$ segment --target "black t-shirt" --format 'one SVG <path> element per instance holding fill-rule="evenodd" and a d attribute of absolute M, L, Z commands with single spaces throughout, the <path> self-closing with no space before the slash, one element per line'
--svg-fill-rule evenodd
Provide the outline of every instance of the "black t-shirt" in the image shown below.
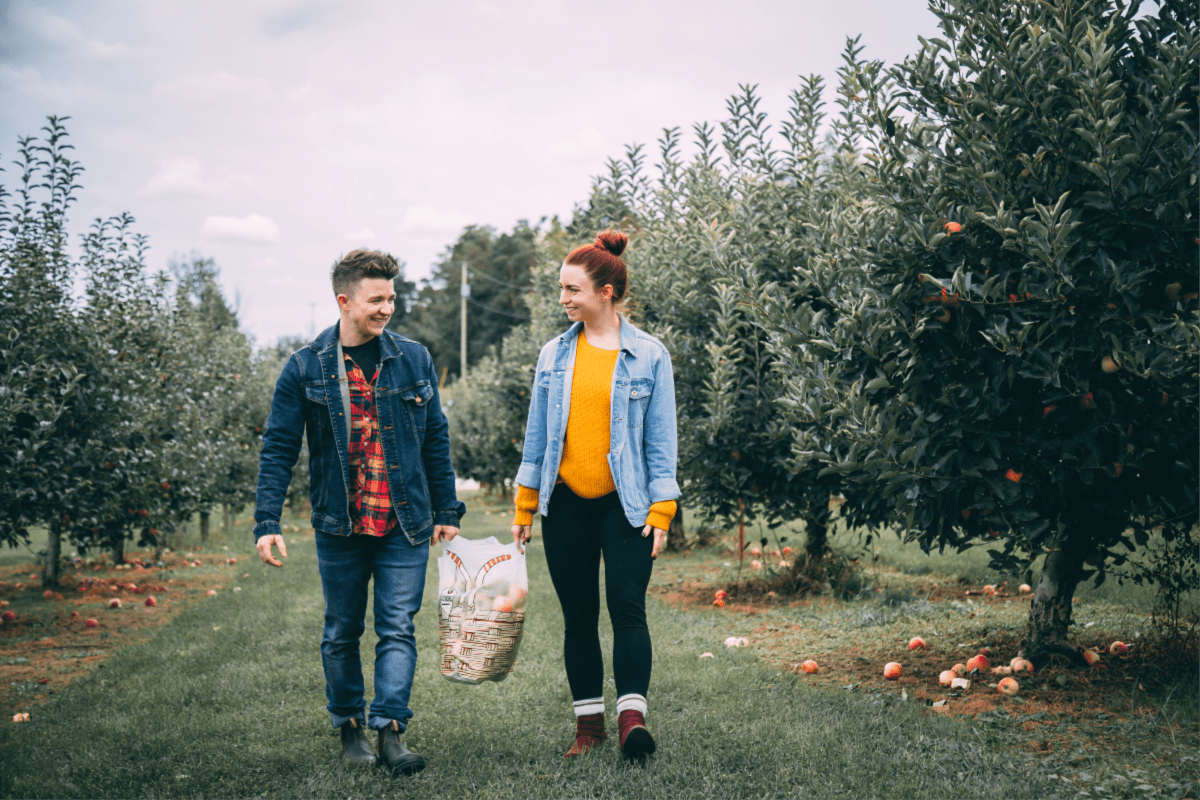
<path fill-rule="evenodd" d="M 365 378 L 369 383 L 374 378 L 377 367 L 381 359 L 379 337 L 374 337 L 364 344 L 352 347 L 343 346 L 343 352 L 351 358 L 363 372 Z"/>

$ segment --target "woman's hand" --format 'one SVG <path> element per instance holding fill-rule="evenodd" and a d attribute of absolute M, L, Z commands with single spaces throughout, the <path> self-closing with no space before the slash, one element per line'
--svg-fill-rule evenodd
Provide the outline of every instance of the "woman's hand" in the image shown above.
<path fill-rule="evenodd" d="M 644 527 L 642 535 L 644 538 L 648 537 L 653 531 L 654 539 L 651 555 L 652 559 L 656 558 L 659 553 L 664 549 L 668 534 L 667 530 L 657 528 L 649 524 Z"/>
<path fill-rule="evenodd" d="M 531 531 L 532 525 L 513 525 L 511 529 L 513 536 L 513 542 L 517 545 L 519 553 L 524 554 L 524 545 L 530 541 L 532 535 Z"/>

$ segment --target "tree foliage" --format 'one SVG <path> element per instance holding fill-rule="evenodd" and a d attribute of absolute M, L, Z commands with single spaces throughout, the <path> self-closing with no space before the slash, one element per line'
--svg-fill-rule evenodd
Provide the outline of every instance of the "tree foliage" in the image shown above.
<path fill-rule="evenodd" d="M 0 385 L 0 466 L 6 478 L 0 499 L 0 540 L 12 546 L 28 542 L 32 526 L 49 526 L 46 581 L 55 580 L 63 535 L 78 548 L 110 548 L 120 560 L 126 539 L 162 545 L 161 532 L 220 502 L 236 508 L 251 498 L 260 435 L 269 400 L 258 359 L 219 290 L 215 264 L 200 257 L 176 265 L 175 289 L 166 274 L 150 275 L 145 266 L 146 239 L 134 231 L 129 214 L 96 220 L 81 240 L 79 258 L 69 258 L 67 216 L 83 168 L 71 158 L 62 121 L 51 117 L 42 138 L 26 137 L 19 144 L 20 183 L 13 196 L 0 189 Z M 71 295 L 77 278 L 84 288 L 81 298 Z"/>
<path fill-rule="evenodd" d="M 927 549 L 993 540 L 992 566 L 1017 572 L 1047 555 L 1033 600 L 1024 650 L 1035 660 L 1079 653 L 1067 642 L 1071 595 L 1079 580 L 1094 576 L 1098 585 L 1158 531 L 1179 558 L 1196 558 L 1199 328 L 1197 324 L 1197 39 L 1194 4 L 1164 1 L 1156 14 L 1139 15 L 1138 4 L 1070 0 L 1018 5 L 990 0 L 934 0 L 944 37 L 923 41 L 921 51 L 889 71 L 875 63 L 857 71 L 874 190 L 827 220 L 834 243 L 799 273 L 823 303 L 800 303 L 783 287 L 748 281 L 789 370 L 789 400 L 805 419 L 826 433 L 803 441 L 800 457 L 846 479 L 860 504 L 893 510 L 898 530 Z"/>

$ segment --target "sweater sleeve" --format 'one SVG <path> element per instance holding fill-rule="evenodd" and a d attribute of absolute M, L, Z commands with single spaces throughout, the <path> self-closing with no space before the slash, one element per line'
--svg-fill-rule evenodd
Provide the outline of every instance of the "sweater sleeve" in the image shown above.
<path fill-rule="evenodd" d="M 518 484 L 518 489 L 515 501 L 516 511 L 512 525 L 532 525 L 532 512 L 538 508 L 539 490 Z"/>
<path fill-rule="evenodd" d="M 647 518 L 646 523 L 660 529 L 664 530 L 668 529 L 677 510 L 677 503 L 673 500 L 668 501 L 661 501 L 651 505 L 649 511 Z"/>

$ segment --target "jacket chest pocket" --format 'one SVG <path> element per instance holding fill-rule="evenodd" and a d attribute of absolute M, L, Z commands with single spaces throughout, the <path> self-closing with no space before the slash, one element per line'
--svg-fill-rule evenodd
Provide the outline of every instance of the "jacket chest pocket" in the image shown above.
<path fill-rule="evenodd" d="M 649 378 L 635 378 L 630 381 L 628 387 L 628 419 L 630 428 L 641 427 L 654 389 L 654 380 Z"/>
<path fill-rule="evenodd" d="M 406 415 L 409 419 L 414 430 L 423 431 L 426 426 L 427 407 L 433 396 L 433 388 L 428 381 L 421 381 L 396 390 L 396 394 Z"/>
<path fill-rule="evenodd" d="M 327 428 L 331 425 L 330 412 L 330 406 L 326 388 L 323 383 L 317 382 L 304 385 L 306 404 L 306 412 L 310 419 L 319 426 Z"/>

